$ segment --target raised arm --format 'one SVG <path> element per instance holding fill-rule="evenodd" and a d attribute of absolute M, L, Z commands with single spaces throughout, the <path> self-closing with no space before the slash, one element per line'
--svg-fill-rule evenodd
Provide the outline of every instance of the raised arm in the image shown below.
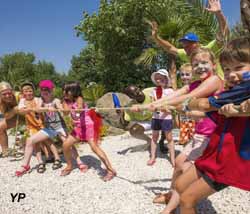
<path fill-rule="evenodd" d="M 217 34 L 217 38 L 218 42 L 219 42 L 224 39 L 229 37 L 229 29 L 226 18 L 225 17 L 222 11 L 221 6 L 220 0 L 208 0 L 208 7 L 205 9 L 208 11 L 215 14 L 216 17 L 219 24 L 219 32 Z"/>
<path fill-rule="evenodd" d="M 148 22 L 150 25 L 152 29 L 152 37 L 155 42 L 165 50 L 169 53 L 175 55 L 177 55 L 178 49 L 173 45 L 167 41 L 161 38 L 158 34 L 158 24 L 154 21 L 150 22 Z"/>

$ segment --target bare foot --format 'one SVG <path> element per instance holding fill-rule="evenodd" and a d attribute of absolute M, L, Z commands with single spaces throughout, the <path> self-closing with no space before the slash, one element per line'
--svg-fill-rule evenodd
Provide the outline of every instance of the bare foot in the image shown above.
<path fill-rule="evenodd" d="M 68 167 L 64 168 L 61 172 L 60 176 L 66 176 L 70 174 L 73 169 Z"/>
<path fill-rule="evenodd" d="M 154 159 L 150 159 L 147 163 L 148 166 L 153 166 L 155 164 L 156 160 Z"/>
<path fill-rule="evenodd" d="M 111 180 L 118 174 L 114 171 L 107 171 L 107 174 L 102 178 L 104 182 L 106 182 Z"/>
<path fill-rule="evenodd" d="M 157 195 L 153 200 L 153 203 L 166 204 L 168 204 L 169 200 L 171 199 L 172 193 L 170 192 L 166 193 L 165 193 Z"/>

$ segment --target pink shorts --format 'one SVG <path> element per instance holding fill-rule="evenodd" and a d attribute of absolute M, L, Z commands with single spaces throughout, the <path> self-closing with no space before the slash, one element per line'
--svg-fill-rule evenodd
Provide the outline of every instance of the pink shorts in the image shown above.
<path fill-rule="evenodd" d="M 94 140 L 94 123 L 91 118 L 87 115 L 85 115 L 84 119 L 85 120 L 80 122 L 82 123 L 76 123 L 74 124 L 74 128 L 71 134 L 73 136 L 81 141 L 89 141 Z"/>

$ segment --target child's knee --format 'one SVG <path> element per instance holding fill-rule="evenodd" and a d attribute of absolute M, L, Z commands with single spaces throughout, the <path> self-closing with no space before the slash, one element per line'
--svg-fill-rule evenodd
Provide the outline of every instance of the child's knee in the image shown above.
<path fill-rule="evenodd" d="M 182 180 L 179 178 L 174 182 L 174 188 L 180 195 L 183 191 L 184 192 Z"/>
<path fill-rule="evenodd" d="M 184 193 L 180 194 L 180 205 L 183 207 L 188 208 L 192 208 L 196 205 L 196 201 L 194 196 L 191 194 L 183 192 Z"/>
<path fill-rule="evenodd" d="M 63 150 L 69 150 L 72 146 L 70 143 L 66 142 L 64 142 L 63 145 Z"/>
<path fill-rule="evenodd" d="M 34 143 L 32 138 L 28 138 L 26 142 L 26 148 L 27 146 L 30 147 L 32 146 L 33 148 L 33 143 Z"/>
<path fill-rule="evenodd" d="M 182 170 L 182 163 L 181 163 L 177 160 L 175 158 L 175 169 L 177 172 L 181 172 Z"/>

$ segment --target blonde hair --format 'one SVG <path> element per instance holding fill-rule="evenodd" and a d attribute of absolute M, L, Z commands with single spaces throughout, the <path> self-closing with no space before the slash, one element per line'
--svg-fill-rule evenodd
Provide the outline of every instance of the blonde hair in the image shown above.
<path fill-rule="evenodd" d="M 0 96 L 0 109 L 2 113 L 6 113 L 7 112 L 11 109 L 15 107 L 17 104 L 14 94 L 13 92 L 13 100 L 12 102 L 7 104 L 7 103 L 4 102 L 1 98 Z M 13 90 L 12 89 L 12 88 L 10 84 L 7 82 L 3 81 L 1 82 L 0 83 L 0 95 L 1 93 L 1 92 L 7 89 Z"/>
<path fill-rule="evenodd" d="M 221 64 L 224 64 L 228 62 L 234 61 L 246 63 L 250 63 L 250 38 L 248 37 L 242 37 L 233 40 L 228 43 L 223 51 L 220 55 L 220 60 Z"/>
<path fill-rule="evenodd" d="M 181 71 L 188 71 L 192 72 L 192 67 L 191 63 L 186 63 L 182 65 L 179 69 Z"/>
<path fill-rule="evenodd" d="M 190 57 L 190 61 L 192 62 L 194 57 L 199 54 L 208 54 L 210 58 L 210 59 L 214 65 L 215 63 L 216 65 L 216 59 L 215 55 L 210 49 L 204 48 L 200 47 L 202 48 L 195 49 L 192 53 Z"/>

